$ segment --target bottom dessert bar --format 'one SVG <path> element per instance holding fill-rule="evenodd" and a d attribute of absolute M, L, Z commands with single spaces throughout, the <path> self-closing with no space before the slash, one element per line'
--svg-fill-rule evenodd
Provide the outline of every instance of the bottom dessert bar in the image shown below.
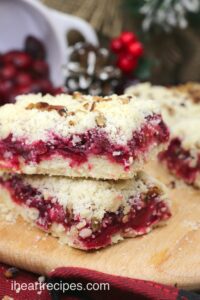
<path fill-rule="evenodd" d="M 171 215 L 168 199 L 161 183 L 140 171 L 133 180 L 121 181 L 101 181 L 76 179 L 75 180 L 59 177 L 31 176 L 17 175 L 2 173 L 0 175 L 0 185 L 1 189 L 0 196 L 7 207 L 13 210 L 29 222 L 59 238 L 61 242 L 80 249 L 87 250 L 98 249 L 116 243 L 126 237 L 133 237 L 148 233 L 154 227 L 163 224 Z"/>

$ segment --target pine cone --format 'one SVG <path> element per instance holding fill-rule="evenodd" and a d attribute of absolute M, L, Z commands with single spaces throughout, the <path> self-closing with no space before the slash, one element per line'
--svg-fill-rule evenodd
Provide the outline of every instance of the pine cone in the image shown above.
<path fill-rule="evenodd" d="M 103 96 L 112 94 L 118 92 L 120 87 L 119 83 L 121 78 L 121 71 L 113 64 L 108 50 L 104 48 L 97 48 L 90 44 L 86 43 L 77 43 L 70 49 L 69 60 L 68 64 L 66 67 L 66 86 L 69 92 L 80 91 L 81 93 L 95 95 L 101 95 Z"/>

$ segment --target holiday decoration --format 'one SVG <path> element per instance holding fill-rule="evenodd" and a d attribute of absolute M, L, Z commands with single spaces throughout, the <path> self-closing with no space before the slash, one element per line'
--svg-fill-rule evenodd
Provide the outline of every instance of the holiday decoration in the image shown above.
<path fill-rule="evenodd" d="M 98 95 L 109 95 L 114 93 L 119 90 L 119 85 L 121 77 L 121 70 L 114 65 L 107 49 L 95 47 L 90 44 L 81 42 L 76 44 L 69 49 L 69 61 L 65 68 L 66 82 L 66 87 L 69 92 L 79 91 L 85 94 Z"/>
<path fill-rule="evenodd" d="M 122 32 L 120 36 L 111 40 L 109 50 L 101 47 L 95 47 L 91 44 L 79 42 L 69 48 L 68 63 L 65 67 L 66 85 L 68 92 L 73 93 L 71 92 L 78 91 L 87 94 L 104 96 L 116 93 L 118 94 L 123 93 L 125 87 L 136 80 L 145 80 L 149 78 L 150 63 L 144 56 L 144 48 L 142 44 L 134 33 L 126 31 L 127 32 Z"/>
<path fill-rule="evenodd" d="M 135 71 L 138 65 L 139 60 L 143 55 L 144 51 L 143 46 L 138 40 L 135 34 L 131 32 L 123 32 L 119 37 L 112 40 L 111 43 L 110 47 L 113 52 L 117 55 L 117 65 L 121 70 L 124 73 L 129 74 L 134 71 Z"/>
<path fill-rule="evenodd" d="M 160 29 L 168 32 L 175 28 L 185 29 L 189 24 L 190 19 L 192 15 L 195 16 L 200 12 L 200 4 L 199 0 L 162 0 L 164 1 L 156 0 L 136 0 L 134 1 L 130 0 L 126 0 L 126 3 L 135 16 L 142 17 L 142 27 L 145 32 L 154 29 L 158 30 Z"/>
<path fill-rule="evenodd" d="M 49 67 L 46 61 L 46 53 L 45 48 L 42 42 L 32 36 L 28 36 L 25 41 L 24 50 L 12 50 L 6 53 L 0 55 L 0 105 L 4 104 L 8 102 L 14 102 L 17 95 L 31 93 L 40 93 L 44 94 L 49 93 L 54 95 L 64 91 L 62 88 L 55 88 L 50 80 L 50 74 Z"/>
<path fill-rule="evenodd" d="M 154 66 L 151 70 L 150 79 L 153 83 L 164 85 L 173 85 L 179 83 L 184 83 L 188 81 L 200 81 L 200 51 L 199 53 L 200 43 L 199 29 L 200 23 L 200 0 L 165 0 L 161 1 L 157 0 L 123 0 L 123 7 L 126 12 L 127 21 L 132 17 L 132 25 L 139 34 L 141 38 L 145 43 L 145 49 L 148 54 L 148 57 Z"/>

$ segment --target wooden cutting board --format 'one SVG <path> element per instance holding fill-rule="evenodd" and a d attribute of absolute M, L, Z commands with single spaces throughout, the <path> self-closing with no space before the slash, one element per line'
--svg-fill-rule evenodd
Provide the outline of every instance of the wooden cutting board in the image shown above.
<path fill-rule="evenodd" d="M 28 225 L 23 220 L 19 219 L 14 223 L 5 220 L 5 216 L 0 216 L 0 261 L 35 272 L 46 274 L 57 267 L 64 266 L 82 267 L 107 273 L 112 274 L 155 281 L 171 285 L 177 284 L 181 288 L 196 289 L 200 287 L 200 191 L 191 188 L 179 182 L 176 182 L 176 188 L 170 190 L 169 194 L 173 202 L 173 216 L 167 226 L 156 229 L 148 235 L 133 239 L 128 239 L 121 243 L 102 250 L 88 253 L 62 245 L 55 239 Z M 147 171 L 163 181 L 168 185 L 174 178 L 156 162 L 147 165 Z"/>

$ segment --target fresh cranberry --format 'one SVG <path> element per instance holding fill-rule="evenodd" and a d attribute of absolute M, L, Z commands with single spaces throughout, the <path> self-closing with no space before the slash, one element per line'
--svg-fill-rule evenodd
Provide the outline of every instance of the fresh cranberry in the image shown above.
<path fill-rule="evenodd" d="M 49 75 L 49 67 L 47 63 L 45 61 L 41 60 L 37 60 L 33 62 L 32 69 L 34 75 L 36 75 L 36 77 L 40 77 L 47 78 Z"/>
<path fill-rule="evenodd" d="M 124 56 L 120 56 L 117 62 L 117 66 L 125 73 L 129 73 L 135 69 L 137 65 L 137 61 L 132 57 L 127 55 L 122 55 Z"/>
<path fill-rule="evenodd" d="M 24 85 L 16 86 L 14 90 L 13 91 L 13 96 L 21 95 L 23 94 L 27 94 L 31 92 L 31 87 L 28 83 L 28 85 Z"/>
<path fill-rule="evenodd" d="M 120 39 L 123 45 L 128 45 L 134 41 L 136 40 L 136 35 L 135 37 L 134 33 L 130 32 L 123 32 L 120 37 Z"/>
<path fill-rule="evenodd" d="M 65 93 L 67 93 L 67 89 L 64 87 L 55 87 L 57 88 L 53 88 L 52 93 L 53 95 L 57 95 Z"/>
<path fill-rule="evenodd" d="M 123 46 L 122 42 L 120 38 L 116 38 L 112 40 L 111 43 L 110 47 L 113 52 L 116 53 L 120 53 L 122 51 L 123 47 Z"/>
<path fill-rule="evenodd" d="M 0 54 L 0 68 L 3 67 L 3 62 L 4 62 L 3 58 L 3 54 Z"/>
<path fill-rule="evenodd" d="M 32 93 L 33 93 L 32 89 L 32 85 L 28 84 L 23 84 L 25 85 L 16 85 L 9 95 L 9 102 L 15 103 L 14 102 L 16 101 L 16 97 L 19 95 L 27 94 Z"/>
<path fill-rule="evenodd" d="M 45 79 L 42 79 L 44 80 L 40 80 L 40 84 L 41 88 L 44 92 L 47 91 L 45 92 L 51 91 L 53 87 L 52 88 L 52 84 L 49 80 Z"/>
<path fill-rule="evenodd" d="M 48 79 L 36 79 L 34 80 L 33 80 L 30 86 L 30 92 L 33 93 L 40 93 L 44 94 L 49 93 L 53 94 L 53 91 L 54 89 L 51 83 Z"/>
<path fill-rule="evenodd" d="M 13 57 L 14 57 L 21 51 L 15 50 L 11 50 L 13 51 L 6 52 L 6 53 L 2 55 L 2 59 L 4 64 L 9 63 L 13 63 Z"/>
<path fill-rule="evenodd" d="M 10 80 L 15 78 L 17 73 L 17 71 L 15 67 L 12 63 L 8 63 L 3 67 L 1 68 L 0 73 L 0 77 L 1 79 Z"/>
<path fill-rule="evenodd" d="M 12 90 L 13 86 L 13 83 L 11 81 L 7 80 L 1 80 L 0 83 L 0 95 L 5 97 L 8 98 L 9 98 L 9 95 Z"/>
<path fill-rule="evenodd" d="M 21 71 L 21 72 L 18 73 L 16 79 L 16 84 L 22 86 L 20 85 L 24 86 L 31 85 L 33 81 L 31 75 L 29 73 Z"/>
<path fill-rule="evenodd" d="M 49 93 L 51 93 L 53 89 L 53 87 L 51 83 L 48 79 L 37 79 L 39 80 L 35 80 L 32 84 L 32 85 L 31 89 L 33 93 L 38 93 L 40 92 L 44 94 Z"/>
<path fill-rule="evenodd" d="M 143 54 L 144 50 L 142 44 L 139 42 L 134 42 L 130 44 L 128 48 L 129 53 L 135 57 L 141 57 Z"/>
<path fill-rule="evenodd" d="M 32 60 L 29 54 L 26 53 L 21 51 L 11 51 L 7 53 L 6 53 L 3 58 L 4 59 L 4 63 L 11 63 L 15 66 L 20 69 L 25 69 L 29 68 L 32 62 Z"/>
<path fill-rule="evenodd" d="M 40 40 L 35 37 L 31 36 L 28 36 L 25 41 L 25 50 L 34 60 L 36 59 L 40 60 L 44 60 L 46 57 L 46 53 L 45 48 L 43 44 Z"/>

